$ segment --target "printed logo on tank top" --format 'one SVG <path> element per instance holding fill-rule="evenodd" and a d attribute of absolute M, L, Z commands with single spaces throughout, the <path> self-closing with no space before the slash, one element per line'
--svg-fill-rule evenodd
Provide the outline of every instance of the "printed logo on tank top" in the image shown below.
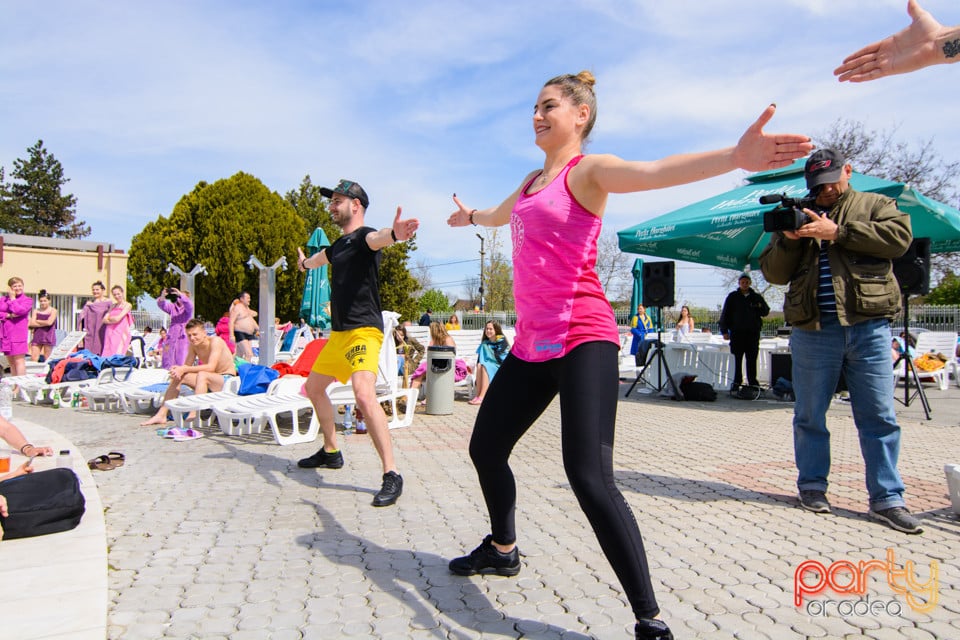
<path fill-rule="evenodd" d="M 522 248 L 524 237 L 524 228 L 523 221 L 515 212 L 511 211 L 511 232 L 513 248 L 513 256 L 516 257 Z"/>
<path fill-rule="evenodd" d="M 548 357 L 553 357 L 562 353 L 564 344 L 561 342 L 552 342 L 545 340 L 539 340 L 534 342 L 534 349 L 538 354 L 547 356 Z"/>

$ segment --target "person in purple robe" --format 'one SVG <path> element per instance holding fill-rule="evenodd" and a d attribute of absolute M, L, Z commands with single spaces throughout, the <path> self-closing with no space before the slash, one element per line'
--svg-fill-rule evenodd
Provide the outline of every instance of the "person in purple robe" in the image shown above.
<path fill-rule="evenodd" d="M 28 351 L 28 325 L 30 312 L 34 305 L 33 299 L 24 294 L 24 281 L 15 275 L 8 280 L 9 293 L 0 297 L 0 349 L 7 358 L 12 376 L 24 375 L 26 372 L 25 357 Z"/>
<path fill-rule="evenodd" d="M 81 312 L 80 319 L 80 325 L 86 333 L 83 344 L 83 348 L 95 354 L 102 353 L 104 327 L 103 320 L 106 313 L 112 305 L 107 295 L 106 286 L 100 281 L 96 281 L 91 287 L 92 299 L 86 302 Z"/>
<path fill-rule="evenodd" d="M 172 287 L 163 289 L 156 301 L 159 309 L 171 316 L 170 324 L 167 333 L 165 343 L 162 350 L 161 367 L 165 369 L 175 366 L 183 365 L 189 346 L 185 330 L 186 323 L 194 316 L 194 306 L 189 296 L 189 292 L 182 292 L 178 289 Z"/>

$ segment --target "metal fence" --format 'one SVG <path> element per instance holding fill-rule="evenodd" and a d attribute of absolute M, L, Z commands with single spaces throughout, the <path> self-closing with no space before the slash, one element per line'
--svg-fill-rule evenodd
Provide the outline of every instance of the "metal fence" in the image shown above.
<path fill-rule="evenodd" d="M 909 310 L 910 315 L 909 324 L 911 328 L 919 328 L 935 331 L 952 331 L 960 333 L 960 306 L 910 305 Z M 515 326 L 516 318 L 516 311 L 458 311 L 462 327 L 466 329 L 481 329 L 488 320 L 495 320 L 505 327 Z M 697 329 L 718 333 L 720 310 L 692 307 L 691 312 Z M 762 330 L 763 336 L 774 336 L 785 327 L 782 311 L 774 311 L 764 320 Z M 664 331 L 672 330 L 679 316 L 679 308 L 664 308 L 662 324 Z M 633 312 L 627 309 L 614 309 L 618 326 L 629 326 Z M 903 324 L 903 311 L 891 322 L 894 327 Z M 649 315 L 657 322 L 658 309 L 648 309 Z M 450 314 L 435 314 L 445 321 Z"/>

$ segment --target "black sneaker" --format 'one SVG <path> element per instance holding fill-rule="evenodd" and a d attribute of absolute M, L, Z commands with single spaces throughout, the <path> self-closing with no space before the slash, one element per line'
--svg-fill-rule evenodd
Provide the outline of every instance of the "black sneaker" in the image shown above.
<path fill-rule="evenodd" d="M 344 466 L 342 451 L 328 452 L 322 448 L 311 456 L 298 461 L 298 466 L 302 468 L 319 468 L 321 467 L 333 469 L 338 469 Z"/>
<path fill-rule="evenodd" d="M 656 619 L 648 619 L 644 618 L 635 624 L 635 640 L 674 640 L 674 636 L 667 626 L 662 620 Z"/>
<path fill-rule="evenodd" d="M 516 576 L 520 571 L 519 551 L 516 547 L 508 553 L 502 553 L 492 545 L 492 535 L 487 535 L 481 544 L 468 555 L 453 559 L 448 565 L 451 572 L 463 576 L 469 576 L 479 574 L 495 573 L 502 576 Z"/>
<path fill-rule="evenodd" d="M 831 513 L 831 508 L 824 492 L 816 490 L 801 490 L 799 494 L 800 507 L 815 513 Z"/>
<path fill-rule="evenodd" d="M 869 510 L 868 514 L 870 518 L 886 524 L 893 529 L 902 532 L 909 534 L 919 534 L 923 532 L 921 525 L 919 520 L 910 514 L 906 508 L 900 506 L 877 511 Z"/>
<path fill-rule="evenodd" d="M 403 481 L 401 476 L 393 470 L 383 475 L 383 481 L 381 489 L 375 496 L 372 503 L 376 507 L 380 507 L 393 505 L 401 495 L 403 486 Z"/>

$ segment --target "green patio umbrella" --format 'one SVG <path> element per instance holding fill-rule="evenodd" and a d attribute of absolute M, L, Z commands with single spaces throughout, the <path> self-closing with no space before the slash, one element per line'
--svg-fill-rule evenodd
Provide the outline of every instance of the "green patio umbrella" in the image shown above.
<path fill-rule="evenodd" d="M 299 316 L 313 328 L 325 329 L 330 326 L 330 287 L 327 275 L 327 266 L 307 270 L 303 296 Z M 314 231 L 307 243 L 307 256 L 312 256 L 323 248 L 331 244 L 323 230 L 318 227 Z"/>
<path fill-rule="evenodd" d="M 769 234 L 762 230 L 762 214 L 775 206 L 758 204 L 759 196 L 781 193 L 797 199 L 808 194 L 803 173 L 805 159 L 799 159 L 787 167 L 748 176 L 746 185 L 671 212 L 618 232 L 621 251 L 741 270 L 748 265 L 755 269 L 759 268 L 758 257 L 769 241 Z M 897 200 L 899 208 L 910 215 L 914 237 L 930 237 L 932 252 L 960 251 L 960 210 L 927 198 L 907 185 L 853 172 L 850 183 L 857 191 L 881 193 Z"/>
<path fill-rule="evenodd" d="M 638 305 L 642 302 L 642 294 L 643 286 L 642 281 L 643 259 L 636 258 L 632 268 L 633 283 L 630 307 L 630 313 L 631 317 L 636 313 Z"/>

